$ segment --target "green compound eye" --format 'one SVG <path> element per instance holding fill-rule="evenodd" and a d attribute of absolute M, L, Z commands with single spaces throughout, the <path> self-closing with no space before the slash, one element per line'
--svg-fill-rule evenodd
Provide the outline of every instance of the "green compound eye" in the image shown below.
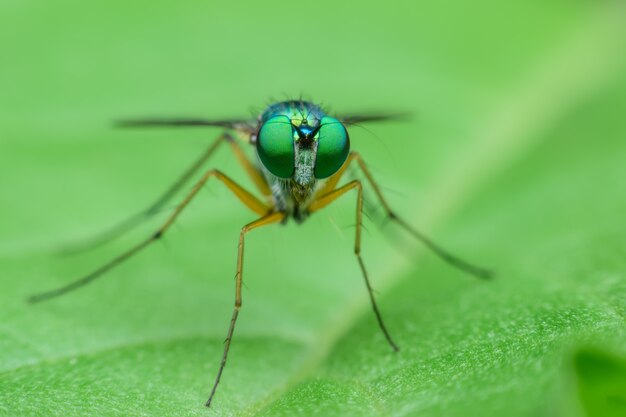
<path fill-rule="evenodd" d="M 288 178 L 293 177 L 295 158 L 293 129 L 289 118 L 285 116 L 277 116 L 269 119 L 262 126 L 259 132 L 257 140 L 257 152 L 262 163 L 273 175 L 282 178 Z"/>
<path fill-rule="evenodd" d="M 337 172 L 341 167 L 347 158 L 349 151 L 349 139 L 346 129 L 340 121 L 331 117 L 323 117 L 321 120 L 321 127 L 319 132 L 316 163 L 314 173 L 315 177 L 319 179 L 327 178 Z"/>

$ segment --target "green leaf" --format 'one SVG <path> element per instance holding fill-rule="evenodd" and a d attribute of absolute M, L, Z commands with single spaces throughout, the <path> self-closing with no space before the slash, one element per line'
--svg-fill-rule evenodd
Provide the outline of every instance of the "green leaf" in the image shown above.
<path fill-rule="evenodd" d="M 620 416 L 626 414 L 626 362 L 598 352 L 582 351 L 575 357 L 575 368 L 578 374 L 579 388 L 582 403 L 588 416 Z"/>
<path fill-rule="evenodd" d="M 0 164 L 4 181 L 0 191 L 0 407 L 1 416 L 178 416 L 201 415 L 274 416 L 592 416 L 606 411 L 599 399 L 625 385 L 620 360 L 579 354 L 581 346 L 625 356 L 626 162 L 626 55 L 626 13 L 621 2 L 523 2 L 508 4 L 482 0 L 455 4 L 391 2 L 353 5 L 319 2 L 305 6 L 267 3 L 200 5 L 195 2 L 3 3 L 0 33 L 3 43 Z M 106 246 L 71 257 L 53 257 L 56 249 L 93 235 L 149 205 L 208 145 L 219 130 L 118 130 L 111 127 L 113 119 L 147 116 L 242 117 L 285 91 L 297 97 L 302 91 L 340 113 L 410 110 L 416 120 L 350 130 L 352 146 L 364 156 L 396 211 L 452 252 L 498 271 L 494 281 L 478 281 L 444 264 L 391 224 L 379 228 L 375 209 L 363 237 L 363 253 L 386 323 L 402 350 L 393 354 L 376 324 L 353 252 L 354 201 L 348 197 L 303 224 L 254 230 L 246 242 L 244 303 L 228 362 L 212 411 L 203 407 L 216 374 L 231 313 L 239 227 L 255 218 L 218 184 L 210 184 L 163 241 L 84 289 L 47 303 L 27 305 L 28 295 L 56 287 L 94 269 L 151 233 L 167 213 Z M 253 188 L 226 150 L 211 163 Z M 376 207 L 371 189 L 366 200 Z"/>

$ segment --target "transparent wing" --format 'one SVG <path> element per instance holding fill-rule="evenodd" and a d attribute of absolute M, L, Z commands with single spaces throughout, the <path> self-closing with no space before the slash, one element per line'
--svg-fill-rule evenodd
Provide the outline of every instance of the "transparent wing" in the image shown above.
<path fill-rule="evenodd" d="M 412 118 L 412 114 L 405 112 L 403 113 L 380 113 L 360 114 L 346 115 L 340 116 L 337 118 L 346 124 L 354 124 L 370 122 L 393 121 L 407 121 Z"/>
<path fill-rule="evenodd" d="M 117 121 L 115 125 L 119 127 L 207 127 L 218 127 L 249 132 L 254 132 L 256 122 L 254 120 L 240 119 L 218 120 L 211 120 L 199 118 L 143 118 L 139 119 L 126 119 Z"/>

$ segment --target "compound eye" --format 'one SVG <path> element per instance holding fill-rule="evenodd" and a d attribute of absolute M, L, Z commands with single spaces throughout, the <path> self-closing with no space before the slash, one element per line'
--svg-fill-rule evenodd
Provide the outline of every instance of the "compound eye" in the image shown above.
<path fill-rule="evenodd" d="M 262 125 L 257 138 L 257 152 L 262 163 L 269 172 L 280 178 L 289 178 L 293 176 L 295 163 L 294 134 L 290 119 L 286 116 L 277 116 L 269 119 Z"/>
<path fill-rule="evenodd" d="M 316 178 L 321 179 L 329 177 L 339 170 L 347 158 L 349 151 L 349 139 L 347 131 L 342 123 L 338 119 L 326 116 L 321 119 L 321 127 L 319 131 L 317 153 L 316 163 L 314 173 Z"/>

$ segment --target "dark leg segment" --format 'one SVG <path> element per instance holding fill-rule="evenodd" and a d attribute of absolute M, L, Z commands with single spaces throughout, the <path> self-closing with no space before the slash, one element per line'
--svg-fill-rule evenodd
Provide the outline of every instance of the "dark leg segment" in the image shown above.
<path fill-rule="evenodd" d="M 393 340 L 384 323 L 375 299 L 374 295 L 364 263 L 361 254 L 362 209 L 363 205 L 362 186 L 359 181 L 355 180 L 339 188 L 333 190 L 326 194 L 319 197 L 311 203 L 308 209 L 311 213 L 319 210 L 325 207 L 347 192 L 353 189 L 357 189 L 356 225 L 355 245 L 354 252 L 356 256 L 364 278 L 367 288 L 372 307 L 379 325 L 387 340 L 394 351 L 400 350 L 397 345 Z"/>
<path fill-rule="evenodd" d="M 112 260 L 93 272 L 69 284 L 54 290 L 35 295 L 29 298 L 29 302 L 41 302 L 64 294 L 79 288 L 89 283 L 98 278 L 111 269 L 120 264 L 146 247 L 163 236 L 175 220 L 187 206 L 211 177 L 215 177 L 227 186 L 238 198 L 243 203 L 250 209 L 258 214 L 263 215 L 271 211 L 271 207 L 267 206 L 224 174 L 217 170 L 210 170 L 205 173 L 192 190 L 161 227 L 150 237 L 124 253 Z"/>
<path fill-rule="evenodd" d="M 282 221 L 285 217 L 285 213 L 275 212 L 266 215 L 253 222 L 249 223 L 241 229 L 239 240 L 236 277 L 235 302 L 233 313 L 225 341 L 223 354 L 219 369 L 212 389 L 209 397 L 205 405 L 210 407 L 227 361 L 228 354 L 230 347 L 237 319 L 242 303 L 242 279 L 244 255 L 244 247 L 245 235 L 250 231 L 256 228 Z"/>
<path fill-rule="evenodd" d="M 92 249 L 104 244 L 116 238 L 137 226 L 146 220 L 160 212 L 165 206 L 206 163 L 217 150 L 221 144 L 225 142 L 229 144 L 238 161 L 255 185 L 264 196 L 268 196 L 272 194 L 263 177 L 258 170 L 247 158 L 237 142 L 237 140 L 227 133 L 223 133 L 217 138 L 195 162 L 184 172 L 182 176 L 167 189 L 156 201 L 143 211 L 123 221 L 105 232 L 86 242 L 80 244 L 67 247 L 61 251 L 64 255 L 80 251 Z"/>
<path fill-rule="evenodd" d="M 330 178 L 318 194 L 320 197 L 332 191 L 336 186 L 345 171 L 351 162 L 355 160 L 368 182 L 373 189 L 378 199 L 386 212 L 388 217 L 414 237 L 425 245 L 444 261 L 453 266 L 465 272 L 482 279 L 491 279 L 493 275 L 492 271 L 472 264 L 457 257 L 448 252 L 428 238 L 397 215 L 391 208 L 384 197 L 380 189 L 360 155 L 356 152 L 352 152 L 343 166 L 334 176 Z"/>

